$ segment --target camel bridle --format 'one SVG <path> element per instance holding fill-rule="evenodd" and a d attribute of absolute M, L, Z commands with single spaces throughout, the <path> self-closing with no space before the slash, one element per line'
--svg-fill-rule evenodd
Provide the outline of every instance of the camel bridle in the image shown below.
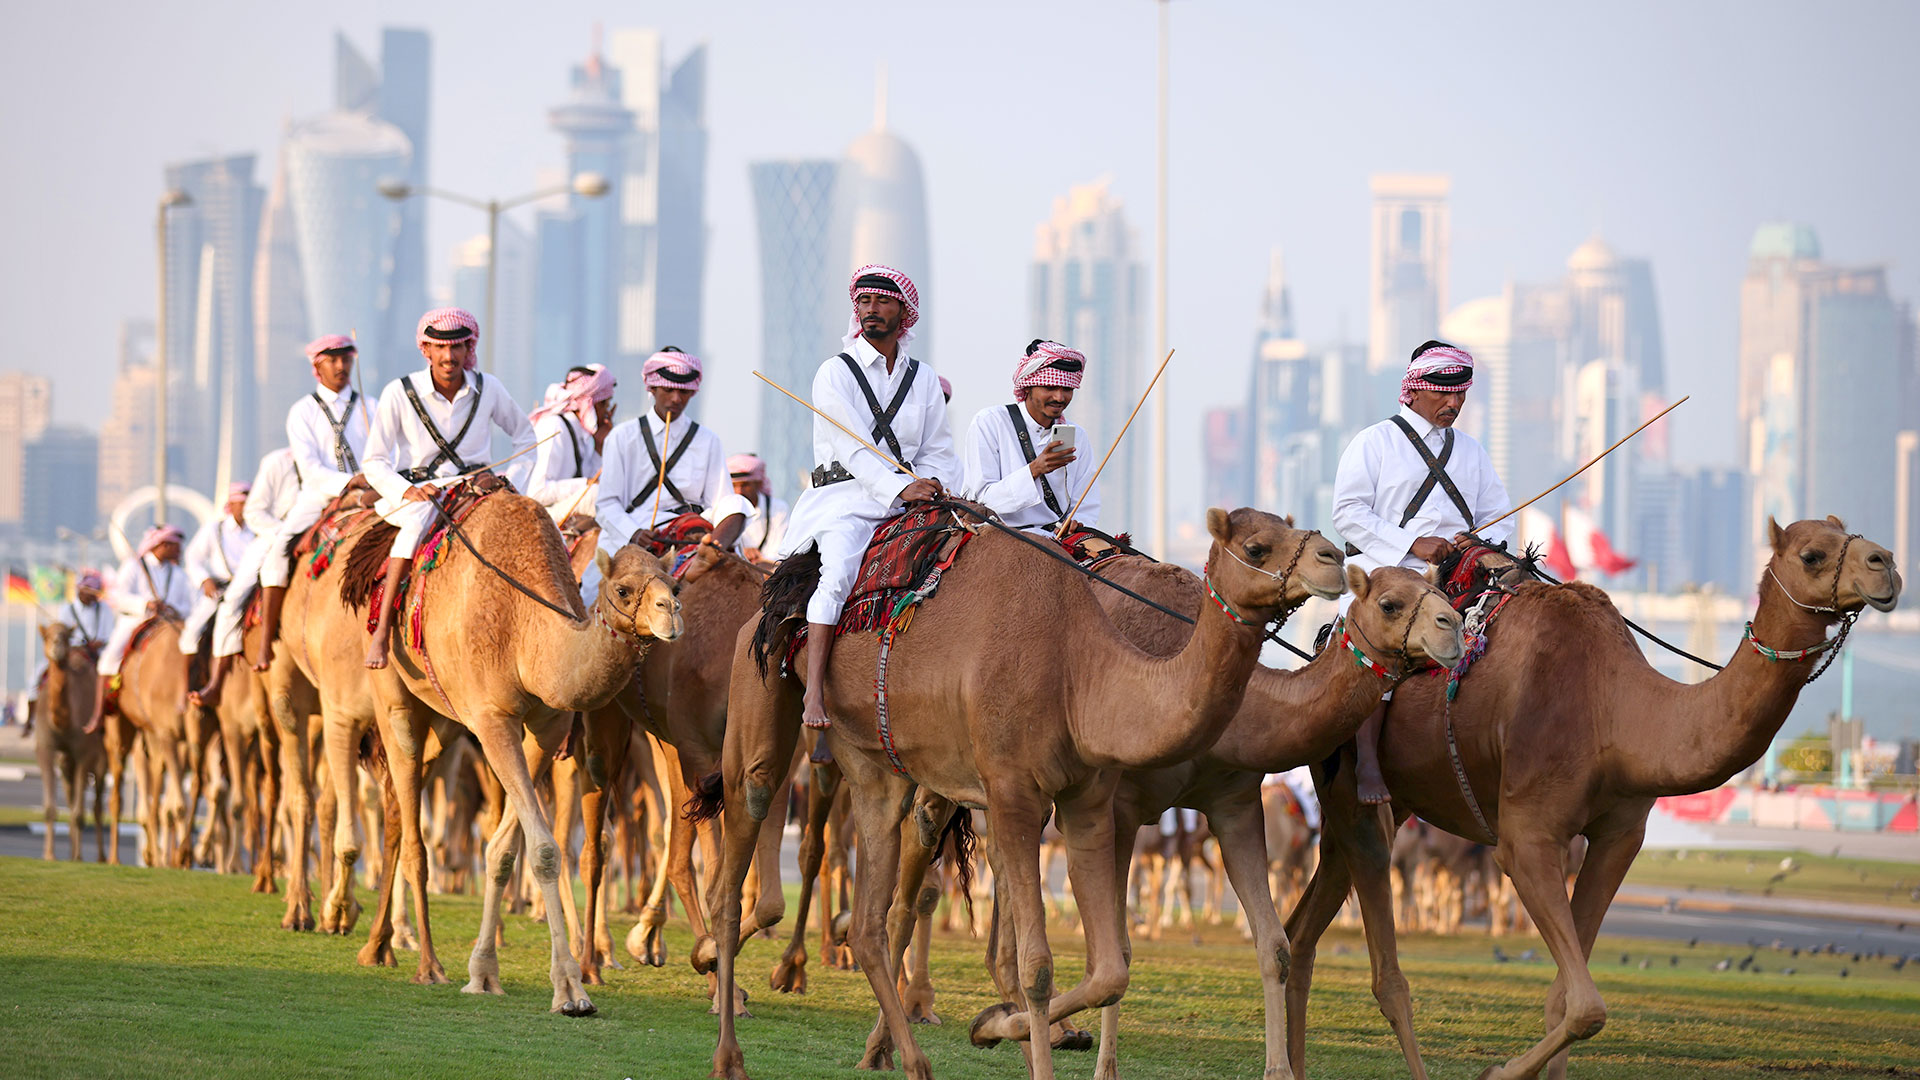
<path fill-rule="evenodd" d="M 1343 617 L 1341 626 L 1342 644 L 1358 665 L 1386 680 L 1390 690 L 1416 671 L 1410 648 L 1411 633 L 1421 608 L 1431 595 L 1423 591 L 1408 615 L 1402 642 L 1396 654 L 1380 649 L 1371 642 L 1355 620 Z M 1392 672 L 1352 642 L 1356 634 L 1372 653 L 1392 657 L 1397 655 L 1399 669 L 1397 673 Z"/>
<path fill-rule="evenodd" d="M 1828 654 L 1806 680 L 1807 685 L 1821 676 L 1837 657 L 1859 615 L 1860 611 L 1842 611 L 1838 605 L 1838 592 L 1849 549 L 1854 541 L 1861 538 L 1861 534 L 1846 534 L 1834 564 L 1829 602 L 1826 606 L 1812 605 L 1799 600 L 1777 575 L 1770 560 L 1767 569 L 1768 576 L 1791 603 L 1806 611 L 1839 616 L 1839 631 L 1835 636 L 1802 650 L 1779 650 L 1763 645 L 1755 635 L 1751 620 L 1746 623 L 1743 640 L 1769 662 L 1788 662 L 1802 660 L 1823 652 Z"/>
<path fill-rule="evenodd" d="M 1290 561 L 1281 571 L 1269 571 L 1248 562 L 1233 551 L 1230 545 L 1223 543 L 1219 546 L 1225 554 L 1257 575 L 1277 581 L 1280 600 L 1275 614 L 1265 619 L 1251 619 L 1235 611 L 1214 585 L 1209 566 L 1203 569 L 1203 582 L 1208 596 L 1220 610 L 1236 623 L 1264 630 L 1271 624 L 1276 628 L 1284 624 L 1298 605 L 1286 606 L 1287 586 L 1299 563 L 1309 542 L 1322 534 L 1317 530 L 1306 530 L 1303 535 Z"/>

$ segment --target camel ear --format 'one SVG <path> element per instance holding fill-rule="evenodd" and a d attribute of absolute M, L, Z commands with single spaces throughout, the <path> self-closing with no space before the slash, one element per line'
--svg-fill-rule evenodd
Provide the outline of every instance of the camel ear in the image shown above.
<path fill-rule="evenodd" d="M 604 549 L 596 548 L 594 555 L 594 565 L 599 571 L 603 580 L 611 577 L 613 571 L 612 562 Z"/>
<path fill-rule="evenodd" d="M 1288 514 L 1283 517 L 1283 520 L 1287 528 L 1292 529 L 1296 527 L 1294 515 Z"/>
<path fill-rule="evenodd" d="M 1428 564 L 1425 570 L 1420 573 L 1426 583 L 1440 589 L 1443 579 L 1439 564 Z"/>
<path fill-rule="evenodd" d="M 1229 542 L 1231 535 L 1230 512 L 1214 506 L 1207 511 L 1207 524 L 1209 532 L 1213 538 L 1223 544 Z"/>
<path fill-rule="evenodd" d="M 1353 594 L 1357 601 L 1365 598 L 1370 588 L 1370 579 L 1367 573 L 1357 565 L 1347 563 L 1345 570 L 1347 588 Z"/>
<path fill-rule="evenodd" d="M 1778 554 L 1784 550 L 1786 537 L 1785 530 L 1778 524 L 1776 519 L 1770 515 L 1768 521 L 1770 543 L 1773 551 Z"/>
<path fill-rule="evenodd" d="M 1834 515 L 1828 515 L 1826 520 L 1836 528 L 1843 532 L 1846 532 L 1846 527 L 1840 518 Z"/>

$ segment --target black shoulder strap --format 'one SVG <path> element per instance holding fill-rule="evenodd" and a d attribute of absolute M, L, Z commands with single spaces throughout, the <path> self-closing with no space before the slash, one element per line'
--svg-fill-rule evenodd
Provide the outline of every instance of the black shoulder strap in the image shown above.
<path fill-rule="evenodd" d="M 1428 475 L 1407 506 L 1399 523 L 1403 528 L 1418 511 L 1437 484 L 1444 490 L 1471 529 L 1475 521 L 1474 513 L 1454 482 L 1445 470 L 1454 446 L 1455 432 L 1450 428 L 1443 429 L 1443 449 L 1437 458 L 1402 416 L 1396 415 L 1391 418 L 1412 444 L 1426 465 Z"/>
<path fill-rule="evenodd" d="M 857 361 L 845 352 L 838 354 L 859 385 L 874 419 L 873 438 L 884 440 L 898 464 L 906 465 L 905 456 L 891 424 L 908 396 L 920 366 L 917 360 L 909 358 L 907 370 L 891 402 L 883 409 L 876 394 Z"/>
<path fill-rule="evenodd" d="M 355 395 L 349 387 L 341 417 L 337 420 L 316 389 L 312 394 L 312 398 L 319 407 L 333 432 L 334 438 L 334 456 L 337 468 L 343 472 L 352 473 L 358 471 L 358 463 L 345 434 L 345 429 L 351 418 Z"/>
<path fill-rule="evenodd" d="M 575 478 L 584 478 L 584 463 L 578 437 L 575 431 L 572 420 L 563 413 L 560 417 L 563 429 L 568 436 L 576 462 Z"/>
<path fill-rule="evenodd" d="M 1019 403 L 1009 403 L 1006 407 L 1026 462 L 1030 464 L 1035 461 L 1037 456 L 1020 407 Z M 1038 477 L 1044 502 L 1057 519 L 1064 517 L 1066 512 L 1061 506 L 1045 475 Z"/>
<path fill-rule="evenodd" d="M 674 500 L 677 508 L 694 508 L 696 512 L 705 508 L 686 499 L 668 476 L 691 446 L 700 427 L 697 421 L 690 422 L 682 442 L 673 448 L 663 465 L 659 451 L 646 418 L 635 420 L 643 439 L 645 448 L 656 470 L 655 474 L 639 487 L 625 509 L 630 513 L 661 485 Z"/>
<path fill-rule="evenodd" d="M 424 475 L 431 476 L 444 462 L 454 463 L 457 472 L 466 473 L 471 467 L 458 456 L 455 448 L 469 431 L 481 407 L 484 390 L 484 376 L 475 370 L 473 404 L 462 426 L 450 442 L 443 436 L 427 412 L 408 375 L 401 378 L 404 390 L 415 413 L 440 451 L 431 462 L 421 468 Z"/>

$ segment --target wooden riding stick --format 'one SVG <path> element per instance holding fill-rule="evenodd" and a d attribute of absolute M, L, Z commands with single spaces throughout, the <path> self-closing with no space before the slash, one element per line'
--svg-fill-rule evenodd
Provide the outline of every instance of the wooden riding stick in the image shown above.
<path fill-rule="evenodd" d="M 1688 400 L 1691 395 L 1685 395 L 1639 426 L 1583 465 L 1573 473 L 1553 486 L 1491 521 L 1473 527 L 1467 531 L 1475 534 L 1514 515 L 1567 484 L 1643 430 Z"/>
<path fill-rule="evenodd" d="M 1158 381 L 1174 354 L 1174 348 L 1169 350 L 1139 401 L 1115 438 L 1106 455 L 1089 480 L 1080 497 L 1076 500 L 1056 532 L 1056 538 L 1063 537 L 1068 524 L 1074 517 L 1129 428 L 1131 423 L 1150 396 Z"/>
<path fill-rule="evenodd" d="M 667 416 L 665 420 L 660 451 L 661 455 L 661 465 L 656 486 L 656 497 L 650 520 L 649 531 L 656 527 L 661 502 L 667 477 L 667 462 L 670 458 L 672 416 Z M 639 422 L 645 423 L 644 415 Z"/>
<path fill-rule="evenodd" d="M 599 480 L 602 470 L 597 470 L 595 474 L 576 496 L 566 513 L 562 515 L 559 521 L 563 522 L 572 515 L 583 497 Z"/>
<path fill-rule="evenodd" d="M 833 418 L 792 393 L 755 369 L 752 374 L 816 415 L 826 420 L 861 445 L 914 479 L 924 481 L 919 475 Z"/>

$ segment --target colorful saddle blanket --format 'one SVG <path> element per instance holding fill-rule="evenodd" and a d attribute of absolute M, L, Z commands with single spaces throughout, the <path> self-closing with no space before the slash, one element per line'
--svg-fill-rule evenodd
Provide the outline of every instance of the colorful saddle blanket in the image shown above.
<path fill-rule="evenodd" d="M 867 547 L 836 631 L 840 635 L 857 632 L 878 632 L 913 605 L 933 593 L 944 570 L 952 565 L 972 534 L 950 510 L 931 506 L 915 507 L 877 527 Z"/>
<path fill-rule="evenodd" d="M 1438 675 L 1444 670 L 1447 677 L 1447 700 L 1452 701 L 1457 694 L 1460 683 L 1470 668 L 1486 651 L 1491 623 L 1514 595 L 1504 582 L 1511 567 L 1499 560 L 1512 558 L 1504 548 L 1475 543 L 1464 548 L 1442 566 L 1441 588 L 1454 608 L 1463 615 L 1463 630 L 1466 648 L 1459 662 L 1450 670 L 1434 668 L 1428 674 Z M 1486 556 L 1500 556 L 1489 566 Z"/>
<path fill-rule="evenodd" d="M 1143 554 L 1132 547 L 1130 534 L 1124 533 L 1110 535 L 1093 528 L 1081 527 L 1068 533 L 1059 541 L 1083 568 L 1091 571 L 1111 560 L 1122 556 Z"/>
<path fill-rule="evenodd" d="M 657 557 L 665 558 L 673 551 L 686 549 L 699 542 L 701 538 L 712 531 L 713 526 L 707 519 L 696 513 L 686 512 L 651 530 L 656 540 L 641 545 Z"/>

